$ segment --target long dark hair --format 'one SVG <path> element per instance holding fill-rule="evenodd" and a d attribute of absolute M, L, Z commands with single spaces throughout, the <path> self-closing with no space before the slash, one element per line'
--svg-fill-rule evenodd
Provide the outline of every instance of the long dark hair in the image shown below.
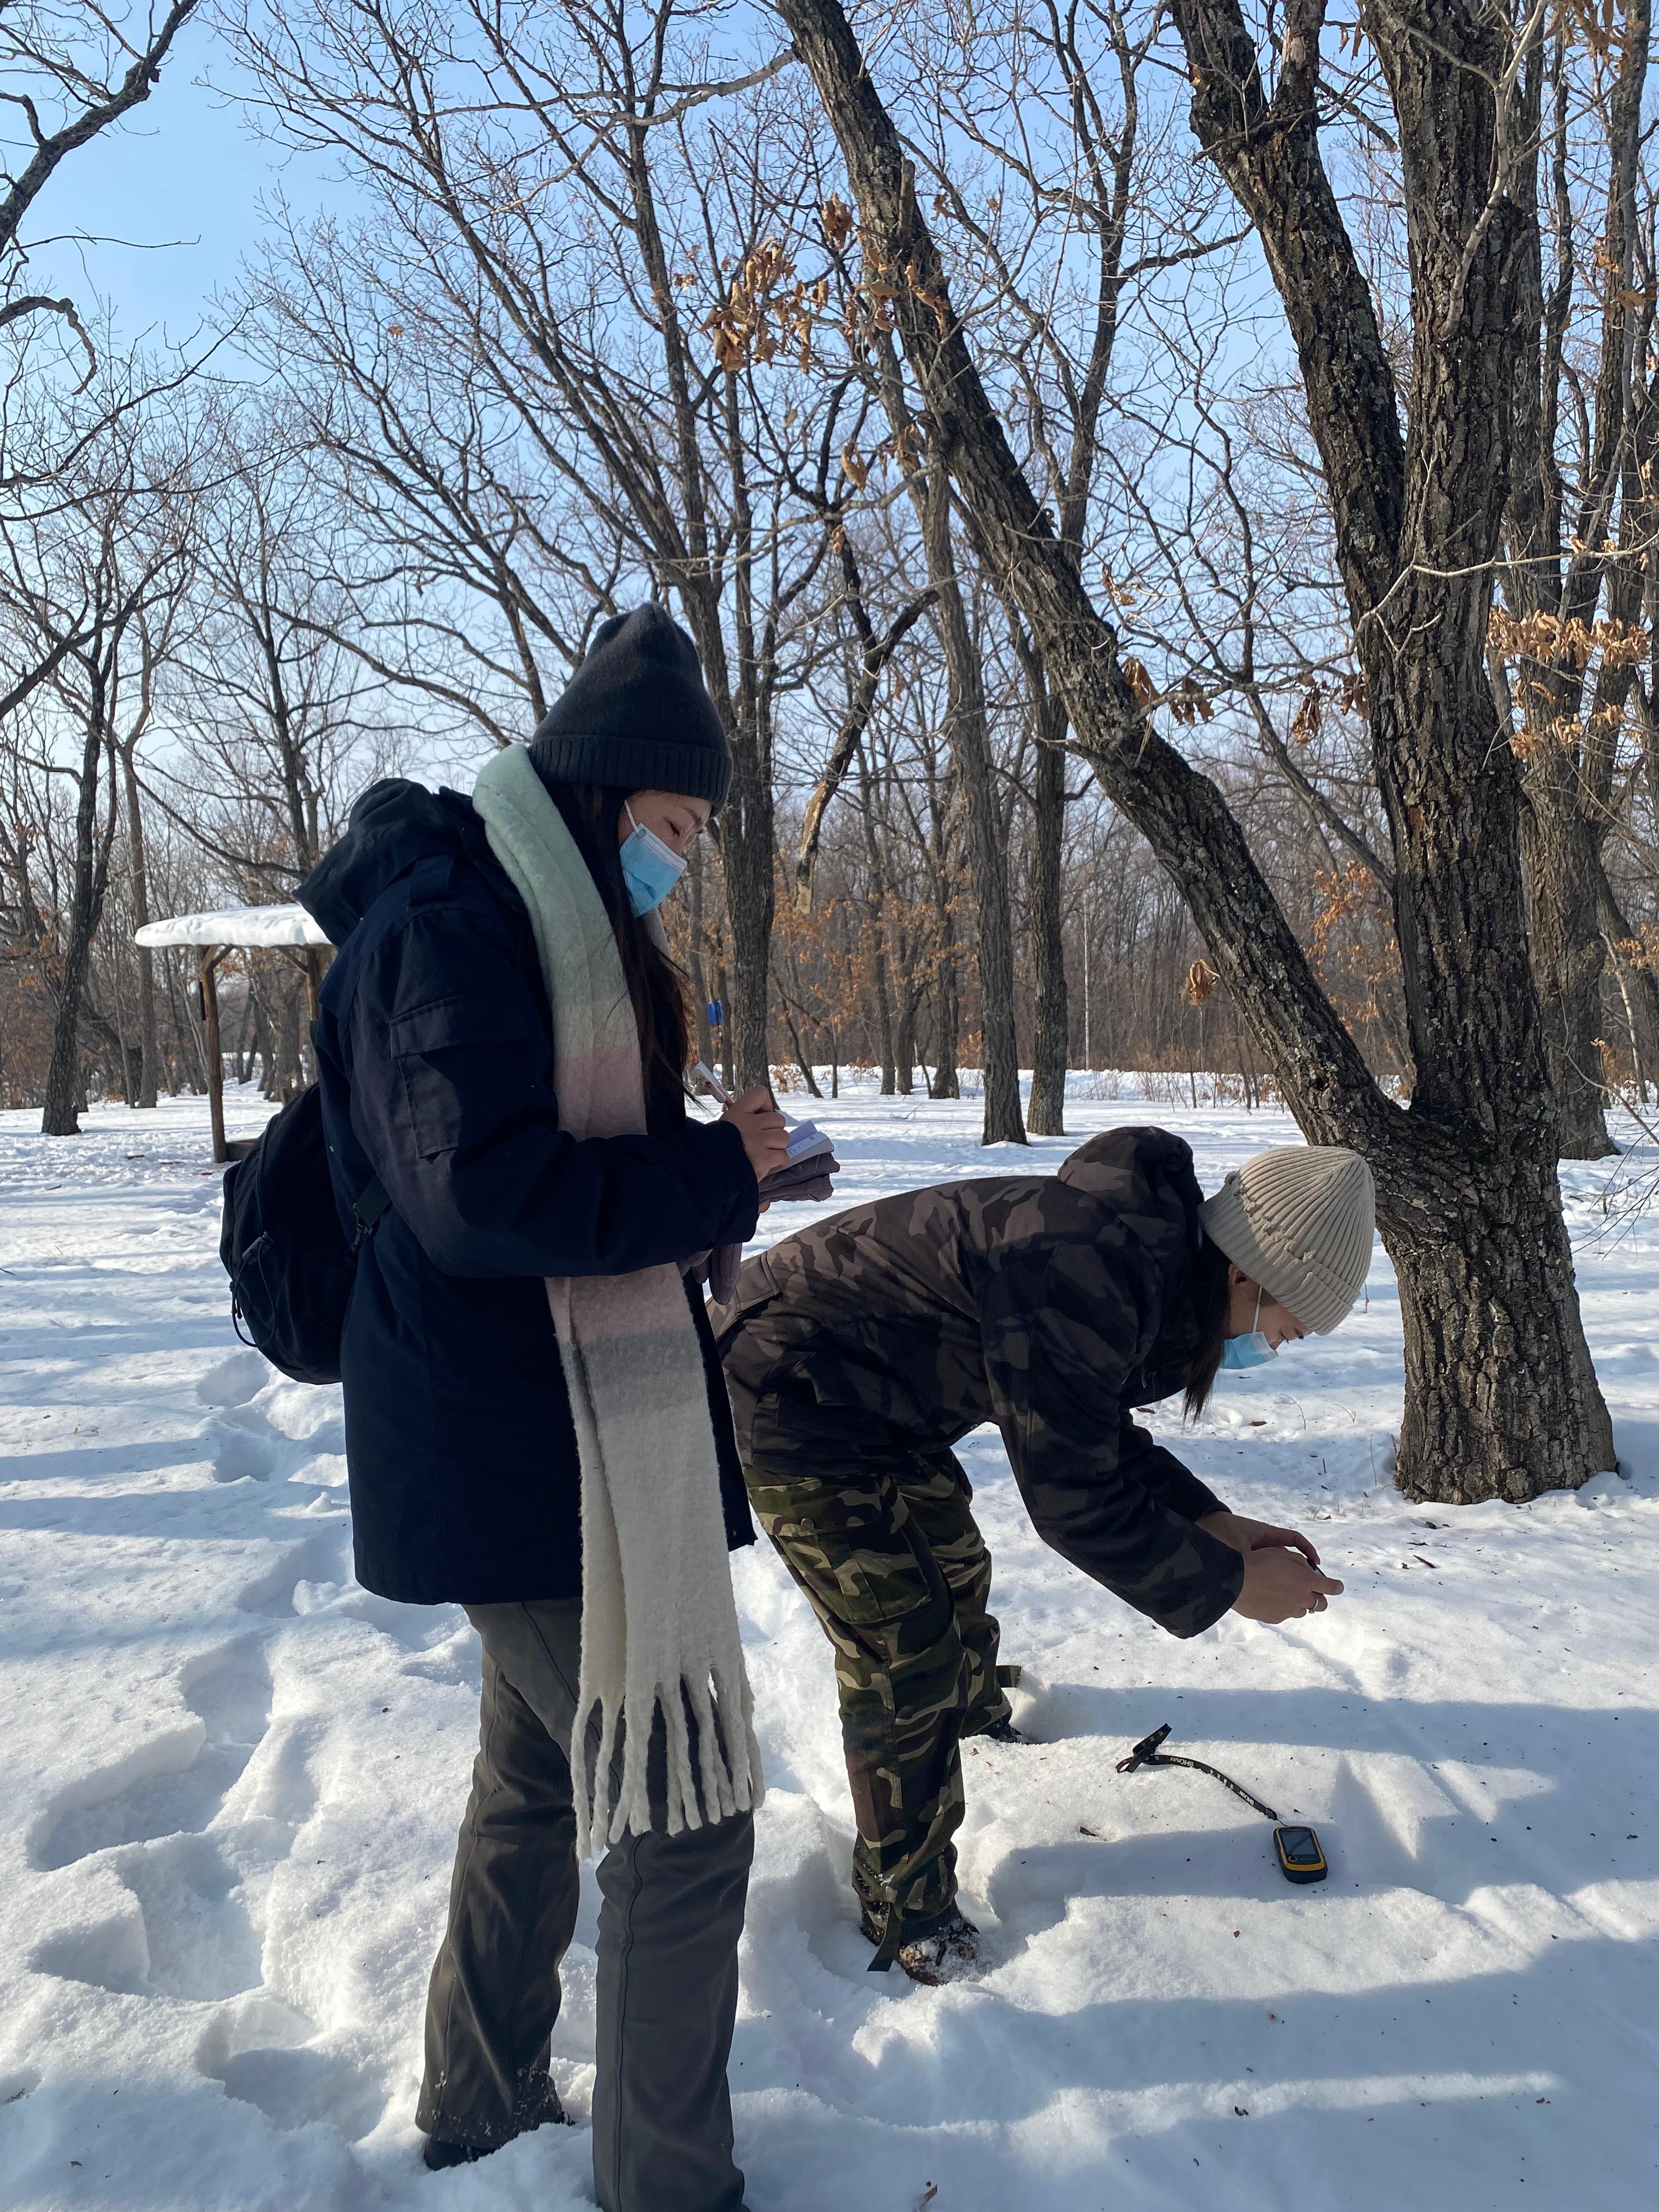
<path fill-rule="evenodd" d="M 1230 1261 L 1220 1248 L 1206 1237 L 1193 1265 L 1193 1303 L 1198 1327 L 1197 1347 L 1188 1376 L 1184 1400 L 1184 1419 L 1193 1422 L 1202 1412 L 1213 1387 L 1224 1353 L 1231 1304 Z"/>
<path fill-rule="evenodd" d="M 653 1132 L 665 1129 L 685 1119 L 684 1073 L 690 1057 L 690 1036 L 684 974 L 648 934 L 645 921 L 633 913 L 621 866 L 617 823 L 630 787 L 560 783 L 547 787 L 590 872 L 613 927 L 640 1040 L 647 1126 Z"/>

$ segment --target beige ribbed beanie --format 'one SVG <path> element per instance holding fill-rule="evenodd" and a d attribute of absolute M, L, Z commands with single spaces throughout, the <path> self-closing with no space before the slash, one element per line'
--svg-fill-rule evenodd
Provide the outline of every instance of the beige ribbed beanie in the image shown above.
<path fill-rule="evenodd" d="M 1375 1223 L 1373 1177 L 1364 1158 L 1345 1148 L 1303 1146 L 1267 1150 L 1231 1173 L 1200 1210 L 1205 1231 L 1223 1252 L 1291 1313 L 1306 1331 L 1329 1334 L 1346 1317 L 1364 1282 L 1370 1264 Z"/>

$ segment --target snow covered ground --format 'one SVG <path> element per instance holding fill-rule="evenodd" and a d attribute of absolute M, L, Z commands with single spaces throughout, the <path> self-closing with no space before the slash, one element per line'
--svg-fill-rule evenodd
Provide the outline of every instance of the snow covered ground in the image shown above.
<path fill-rule="evenodd" d="M 936 1990 L 868 1974 L 846 1886 L 851 1836 L 828 1648 L 768 1550 L 735 1563 L 772 1783 L 760 1830 L 733 2071 L 738 2143 L 755 2212 L 1093 2212 L 1093 2208 L 1552 2208 L 1626 2212 L 1659 2202 L 1654 1942 L 1659 1925 L 1659 1221 L 1608 1222 L 1607 1166 L 1566 1174 L 1590 1335 L 1616 1419 L 1622 1473 L 1526 1508 L 1410 1509 L 1389 1482 L 1401 1380 L 1396 1291 L 1379 1249 L 1366 1304 L 1339 1334 L 1224 1383 L 1187 1451 L 1239 1510 L 1306 1526 L 1349 1589 L 1326 1615 L 1284 1630 L 1236 1622 L 1177 1644 L 1044 1551 L 1025 1524 L 994 1432 L 965 1448 L 996 1565 L 1006 1655 L 1027 1668 L 1016 1716 L 1040 1743 L 972 1751 L 962 1866 L 988 1959 L 977 1980 Z M 26 1114 L 0 1121 L 0 2206 L 166 2212 L 374 2207 L 550 2212 L 589 2203 L 586 2130 L 543 2130 L 473 2169 L 427 2175 L 412 2124 L 422 2004 L 475 1736 L 477 1649 L 460 1612 L 389 1605 L 351 1582 L 338 1393 L 287 1384 L 231 1334 L 203 1103 L 181 1100 L 150 1115 L 100 1108 L 79 1139 L 43 1140 Z M 842 1202 L 968 1172 L 1052 1169 L 1076 1139 L 1111 1123 L 1157 1120 L 1191 1138 L 1206 1186 L 1254 1148 L 1294 1137 L 1283 1116 L 1142 1103 L 1075 1097 L 1070 1141 L 982 1152 L 977 1106 L 851 1094 L 810 1110 L 837 1139 Z M 1333 1868 L 1325 1887 L 1291 1889 L 1270 1863 L 1268 1826 L 1202 1776 L 1113 1770 L 1127 1743 L 1167 1719 L 1185 1747 L 1319 1826 Z M 556 2078 L 579 2118 L 590 2099 L 594 1913 L 590 1880 L 555 2046 Z M 257 1127 L 259 1101 L 232 1091 L 231 1128 Z"/>

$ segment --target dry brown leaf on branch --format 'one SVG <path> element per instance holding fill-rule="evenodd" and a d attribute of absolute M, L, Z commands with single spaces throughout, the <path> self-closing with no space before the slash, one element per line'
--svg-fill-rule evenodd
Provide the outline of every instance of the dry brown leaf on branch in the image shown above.
<path fill-rule="evenodd" d="M 1291 734 L 1293 739 L 1301 744 L 1311 743 L 1320 736 L 1322 726 L 1323 700 L 1319 686 L 1310 684 L 1305 692 L 1291 723 Z"/>
<path fill-rule="evenodd" d="M 1123 675 L 1130 688 L 1137 704 L 1144 709 L 1153 706 L 1158 696 L 1156 685 L 1143 662 L 1136 656 L 1126 656 L 1121 664 Z"/>
<path fill-rule="evenodd" d="M 1201 720 L 1206 722 L 1213 719 L 1213 710 L 1208 696 L 1191 676 L 1184 677 L 1170 702 L 1170 710 L 1177 721 L 1190 727 Z"/>
<path fill-rule="evenodd" d="M 851 209 L 836 192 L 832 194 L 820 210 L 820 221 L 829 244 L 832 249 L 838 252 L 847 244 L 854 231 L 854 220 Z"/>
<path fill-rule="evenodd" d="M 1557 28 L 1564 33 L 1566 44 L 1580 42 L 1598 59 L 1604 59 L 1623 45 L 1625 34 L 1618 0 L 1558 0 L 1554 12 Z"/>
<path fill-rule="evenodd" d="M 1543 665 L 1560 665 L 1581 671 L 1597 653 L 1608 667 L 1631 666 L 1646 658 L 1652 642 L 1644 625 L 1607 619 L 1587 624 L 1577 616 L 1564 620 L 1552 612 L 1537 611 L 1518 616 L 1497 605 L 1489 615 L 1488 641 L 1496 651 L 1508 659 L 1525 659 Z"/>
<path fill-rule="evenodd" d="M 1202 957 L 1193 961 L 1180 994 L 1182 1003 L 1194 1007 L 1202 1006 L 1220 985 L 1219 974 Z"/>

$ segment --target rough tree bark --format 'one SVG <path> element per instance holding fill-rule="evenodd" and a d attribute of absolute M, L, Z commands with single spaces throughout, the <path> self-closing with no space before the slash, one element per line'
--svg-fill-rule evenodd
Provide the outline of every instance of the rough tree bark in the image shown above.
<path fill-rule="evenodd" d="M 947 676 L 947 736 L 955 774 L 964 799 L 980 986 L 984 1114 L 981 1143 L 1024 1143 L 1014 1022 L 1012 936 L 1000 810 L 998 804 L 981 671 L 957 570 L 948 483 L 939 469 L 930 469 L 921 493 L 924 541 Z"/>
<path fill-rule="evenodd" d="M 106 896 L 115 830 L 115 781 L 112 768 L 106 817 L 100 831 L 98 805 L 107 738 L 105 671 L 100 661 L 91 667 L 88 696 L 83 706 L 83 736 L 76 809 L 69 916 L 59 959 L 51 979 L 54 1007 L 53 1040 L 45 1091 L 41 1133 L 50 1135 L 77 1135 L 83 1091 L 80 1033 L 92 948 Z"/>
<path fill-rule="evenodd" d="M 894 1030 L 886 924 L 886 860 L 876 823 L 874 798 L 867 746 L 860 743 L 859 752 L 860 813 L 865 835 L 867 879 L 866 902 L 872 943 L 872 988 L 876 1007 L 880 1060 L 880 1096 L 895 1096 L 897 1074 L 895 1060 Z"/>
<path fill-rule="evenodd" d="M 931 453 L 926 465 L 908 471 L 908 483 L 921 532 L 947 682 L 947 738 L 954 774 L 965 805 L 969 882 L 973 897 L 980 985 L 984 1116 L 981 1143 L 1026 1142 L 1020 1102 L 1013 1001 L 1012 933 L 1001 813 L 998 805 L 983 680 L 958 570 L 948 472 Z M 879 350 L 881 395 L 895 441 L 902 447 L 915 432 L 892 346 L 884 337 Z M 954 1087 L 956 1024 L 952 1021 L 950 1075 Z"/>
<path fill-rule="evenodd" d="M 1515 613 L 1566 624 L 1591 623 L 1605 585 L 1611 619 L 1621 618 L 1620 586 L 1629 596 L 1630 570 L 1605 556 L 1609 517 L 1629 460 L 1634 341 L 1651 310 L 1634 281 L 1640 129 L 1651 27 L 1648 0 L 1629 0 L 1607 112 L 1609 173 L 1602 237 L 1595 250 L 1604 276 L 1598 372 L 1589 411 L 1588 467 L 1571 518 L 1555 451 L 1573 294 L 1570 214 L 1562 214 L 1560 276 L 1546 296 L 1540 225 L 1528 225 L 1519 244 L 1520 340 L 1504 592 Z M 1571 653 L 1520 658 L 1515 689 L 1522 793 L 1522 847 L 1527 877 L 1533 965 L 1541 1005 L 1545 1048 L 1559 1114 L 1559 1145 L 1562 1157 L 1597 1158 L 1617 1150 L 1607 1130 L 1600 1045 L 1605 949 L 1595 890 L 1607 829 L 1620 714 L 1607 715 L 1607 678 L 1623 710 L 1629 671 L 1604 667 L 1586 719 L 1583 667 Z M 1547 73 L 1540 40 L 1528 54 L 1520 94 L 1527 196 L 1537 205 L 1546 81 L 1564 67 L 1560 46 Z M 1554 162 L 1565 176 L 1565 104 L 1557 100 Z"/>
<path fill-rule="evenodd" d="M 1369 17 L 1395 105 L 1407 209 L 1415 315 L 1408 441 L 1375 310 L 1319 150 L 1316 86 L 1324 0 L 1297 0 L 1288 13 L 1271 98 L 1236 0 L 1174 0 L 1193 81 L 1193 126 L 1257 232 L 1289 321 L 1331 503 L 1341 574 L 1370 698 L 1376 771 L 1394 848 L 1395 918 L 1418 1087 L 1408 1111 L 1382 1096 L 1318 982 L 1219 792 L 1148 725 L 1123 674 L 1112 625 L 1095 609 L 1018 466 L 951 307 L 944 268 L 917 200 L 913 171 L 837 0 L 775 0 L 818 90 L 847 164 L 870 274 L 885 286 L 939 456 L 951 471 L 991 559 L 1007 578 L 1097 776 L 1170 872 L 1306 1133 L 1364 1151 L 1377 1170 L 1380 1225 L 1401 1281 L 1408 1382 L 1397 1474 L 1407 1495 L 1449 1502 L 1529 1498 L 1613 1465 L 1613 1438 L 1583 1334 L 1555 1170 L 1557 1127 L 1527 950 L 1514 765 L 1499 727 L 1485 659 L 1492 575 L 1506 498 L 1515 366 L 1516 254 L 1530 213 L 1508 195 L 1498 112 L 1505 58 L 1499 25 L 1443 0 L 1397 0 Z"/>
<path fill-rule="evenodd" d="M 732 939 L 732 987 L 723 1036 L 738 1089 L 769 1080 L 769 1012 L 771 939 L 775 908 L 775 848 L 768 647 L 776 647 L 772 622 L 764 642 L 755 633 L 752 562 L 755 553 L 735 385 L 728 378 L 721 425 L 732 471 L 732 513 L 723 534 L 712 528 L 703 453 L 706 423 L 694 392 L 696 380 L 665 244 L 649 157 L 647 118 L 635 104 L 623 123 L 634 228 L 656 313 L 675 432 L 677 474 L 685 511 L 677 522 L 656 531 L 663 574 L 677 591 L 702 661 L 708 687 L 727 730 L 734 769 L 720 831 L 722 876 Z M 722 537 L 736 590 L 737 665 L 733 671 L 722 621 L 723 582 L 718 535 Z"/>
<path fill-rule="evenodd" d="M 1069 1022 L 1063 935 L 1063 853 L 1066 796 L 1066 711 L 1047 681 L 1039 656 L 1011 606 L 1011 629 L 1027 683 L 1036 737 L 1031 799 L 1030 928 L 1035 986 L 1033 1071 L 1026 1120 L 1031 1134 L 1062 1136 L 1069 1037 Z"/>

